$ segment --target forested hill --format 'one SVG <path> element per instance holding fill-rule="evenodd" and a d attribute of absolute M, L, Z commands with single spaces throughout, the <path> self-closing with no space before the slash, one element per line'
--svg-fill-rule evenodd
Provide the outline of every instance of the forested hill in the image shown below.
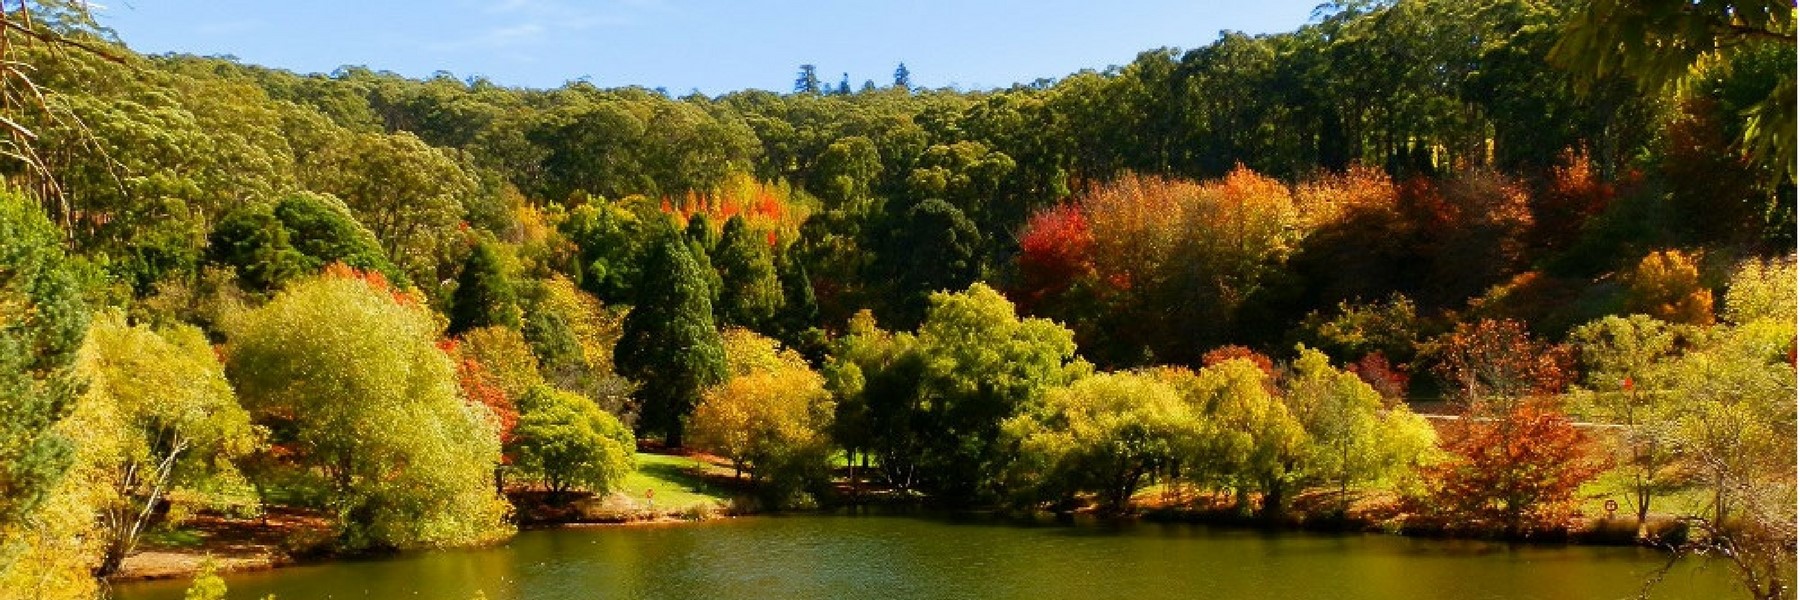
<path fill-rule="evenodd" d="M 804 68 L 793 91 L 678 97 L 640 88 L 513 89 L 447 75 L 419 81 L 354 67 L 308 76 L 216 58 L 137 55 L 92 22 L 78 2 L 0 3 L 0 508 L 0 597 L 89 598 L 150 531 L 204 512 L 225 521 L 287 509 L 329 525 L 289 540 L 296 554 L 479 544 L 504 538 L 531 502 L 621 490 L 642 439 L 725 456 L 763 507 L 827 504 L 874 481 L 896 502 L 1130 511 L 1146 485 L 1280 522 L 1300 494 L 1337 493 L 1307 507 L 1340 523 L 1364 497 L 1383 510 L 1370 527 L 1522 536 L 1568 531 L 1595 476 L 1633 495 L 1638 520 L 1680 521 L 1684 550 L 1730 557 L 1751 584 L 1780 594 L 1794 546 L 1794 14 L 1791 2 L 1415 0 L 1329 4 L 1297 31 L 1145 52 L 1127 65 L 993 91 L 914 89 L 901 65 L 891 85 L 826 89 Z M 1473 416 L 1439 433 L 1407 404 L 1444 396 Z M 1706 515 L 1662 501 L 1674 494 L 1707 496 Z M 1569 414 L 1622 432 L 1589 440 Z"/>
<path fill-rule="evenodd" d="M 285 278 L 339 259 L 416 285 L 443 311 L 462 265 L 480 240 L 498 242 L 523 277 L 569 276 L 607 305 L 626 305 L 652 213 L 707 214 L 712 228 L 741 213 L 784 263 L 808 274 L 819 310 L 805 325 L 837 331 L 858 308 L 871 307 L 884 325 L 916 326 L 926 293 L 990 280 L 1035 311 L 1076 325 L 1084 351 L 1103 363 L 1186 362 L 1224 342 L 1280 349 L 1307 315 L 1350 301 L 1379 302 L 1403 294 L 1423 316 L 1468 309 L 1520 317 L 1553 333 L 1626 303 L 1617 275 L 1657 249 L 1705 249 L 1700 280 L 1716 287 L 1731 257 L 1792 246 L 1793 187 L 1740 155 L 1746 112 L 1792 81 L 1793 47 L 1770 43 L 1732 55 L 1681 97 L 1618 75 L 1579 78 L 1547 61 L 1574 9 L 1571 1 L 1420 1 L 1326 5 L 1313 22 L 1287 34 L 1251 36 L 1228 32 L 1196 50 L 1154 49 L 1125 65 L 995 91 L 912 90 L 902 70 L 890 86 L 822 91 L 803 74 L 791 95 L 756 91 L 675 98 L 640 88 L 601 89 L 579 81 L 555 90 L 511 89 L 447 74 L 421 81 L 349 66 L 328 75 L 300 75 L 213 58 L 137 55 L 112 45 L 119 62 L 67 49 L 30 57 L 56 119 L 28 123 L 63 195 L 51 209 L 80 254 L 97 257 L 124 294 L 147 299 L 228 266 L 253 294 L 275 289 Z M 1158 233 L 1202 242 L 1127 249 L 1158 238 L 1099 224 L 1107 210 L 1143 210 L 1169 222 Z M 330 222 L 347 239 L 316 239 L 288 218 L 301 205 L 356 222 Z M 254 244 L 279 220 L 297 257 Z M 1094 244 L 1076 248 L 1053 221 L 1072 217 Z M 611 225 L 612 213 L 635 215 L 643 231 Z M 1169 319 L 1141 320 L 1144 304 L 1157 304 Z M 1047 210 L 1072 199 L 1080 215 Z M 1212 189 L 1238 202 L 1211 203 Z"/>

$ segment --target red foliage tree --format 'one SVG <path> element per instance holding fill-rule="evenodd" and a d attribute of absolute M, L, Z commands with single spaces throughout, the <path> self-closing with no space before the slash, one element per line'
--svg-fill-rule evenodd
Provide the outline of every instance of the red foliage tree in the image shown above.
<path fill-rule="evenodd" d="M 1612 184 L 1601 180 L 1593 168 L 1588 154 L 1584 151 L 1565 150 L 1560 158 L 1559 165 L 1552 168 L 1547 182 L 1532 199 L 1533 226 L 1532 243 L 1541 250 L 1558 250 L 1566 248 L 1576 240 L 1588 220 L 1604 211 L 1614 200 L 1616 192 Z"/>
<path fill-rule="evenodd" d="M 1078 281 L 1094 275 L 1093 247 L 1094 238 L 1085 214 L 1079 205 L 1062 204 L 1039 212 L 1030 218 L 1021 234 L 1018 262 L 1020 275 L 1019 302 L 1028 309 L 1051 297 L 1064 293 Z"/>
<path fill-rule="evenodd" d="M 1360 359 L 1349 364 L 1346 369 L 1380 393 L 1385 402 L 1392 405 L 1405 399 L 1411 379 L 1405 372 L 1398 369 L 1379 350 L 1365 355 Z"/>
<path fill-rule="evenodd" d="M 1445 447 L 1453 458 L 1429 469 L 1426 476 L 1434 483 L 1434 506 L 1446 516 L 1478 530 L 1499 526 L 1511 535 L 1524 535 L 1561 525 L 1569 516 L 1579 487 L 1600 472 L 1603 466 L 1588 449 L 1588 438 L 1574 427 L 1568 418 L 1545 401 L 1524 402 L 1498 416 L 1486 417 L 1468 414 L 1452 428 Z"/>
<path fill-rule="evenodd" d="M 457 340 L 453 339 L 439 340 L 438 346 L 455 364 L 458 383 L 467 401 L 485 406 L 495 418 L 500 440 L 503 445 L 510 442 L 519 417 L 514 401 L 506 393 L 494 375 L 473 358 L 462 355 Z M 509 456 L 502 459 L 510 463 Z"/>
<path fill-rule="evenodd" d="M 1253 363 L 1268 376 L 1271 382 L 1275 380 L 1276 376 L 1272 359 L 1265 355 L 1243 346 L 1235 345 L 1228 345 L 1215 348 L 1205 353 L 1201 358 L 1202 367 L 1210 367 L 1234 359 L 1244 359 Z"/>

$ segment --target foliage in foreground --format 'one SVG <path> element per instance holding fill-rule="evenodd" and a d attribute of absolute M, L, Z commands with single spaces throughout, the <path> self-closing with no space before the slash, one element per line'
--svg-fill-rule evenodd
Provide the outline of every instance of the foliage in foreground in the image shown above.
<path fill-rule="evenodd" d="M 231 323 L 226 365 L 246 408 L 271 431 L 274 450 L 309 468 L 299 472 L 306 484 L 326 492 L 319 501 L 337 516 L 338 546 L 347 549 L 454 545 L 492 539 L 506 534 L 507 505 L 491 486 L 490 476 L 501 455 L 495 425 L 486 407 L 467 402 L 459 391 L 452 362 L 435 344 L 441 329 L 417 299 L 392 290 L 380 281 L 344 269 L 291 286 L 268 303 Z M 344 391 L 351 390 L 357 401 L 343 402 Z"/>

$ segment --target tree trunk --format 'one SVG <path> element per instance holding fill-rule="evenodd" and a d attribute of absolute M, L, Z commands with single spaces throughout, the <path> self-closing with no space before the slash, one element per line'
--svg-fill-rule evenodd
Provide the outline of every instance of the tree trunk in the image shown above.
<path fill-rule="evenodd" d="M 1272 481 L 1265 486 L 1262 509 L 1262 518 L 1269 523 L 1275 523 L 1279 521 L 1283 513 L 1283 505 L 1285 501 L 1285 492 L 1284 487 L 1280 482 Z"/>

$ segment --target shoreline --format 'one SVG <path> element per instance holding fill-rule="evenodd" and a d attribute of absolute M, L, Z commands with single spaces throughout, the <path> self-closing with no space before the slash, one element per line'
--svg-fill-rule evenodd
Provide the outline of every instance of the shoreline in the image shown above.
<path fill-rule="evenodd" d="M 1114 523 L 1185 524 L 1237 529 L 1314 534 L 1378 534 L 1422 539 L 1463 540 L 1548 546 L 1565 545 L 1665 549 L 1650 541 L 1636 537 L 1636 519 L 1584 519 L 1580 528 L 1570 527 L 1536 536 L 1508 536 L 1492 532 L 1471 532 L 1419 527 L 1392 529 L 1380 522 L 1365 519 L 1325 520 L 1316 518 L 1275 523 L 1222 511 L 1151 509 L 1127 515 L 1107 516 L 1084 512 L 1077 513 L 986 511 L 935 511 L 918 505 L 902 506 L 876 504 L 774 513 L 710 511 L 697 519 L 677 510 L 646 511 L 598 518 L 557 521 L 528 521 L 517 525 L 517 532 L 569 529 L 663 526 L 706 523 L 779 514 L 788 515 L 820 515 L 849 514 L 863 516 L 936 514 L 989 515 L 998 523 L 1027 521 L 1093 519 Z M 206 545 L 190 550 L 150 549 L 128 556 L 119 573 L 106 579 L 111 584 L 191 578 L 210 557 L 219 573 L 243 573 L 338 561 L 377 558 L 399 553 L 325 554 L 298 557 L 272 547 L 254 550 L 228 545 Z M 1620 535 L 1625 521 L 1629 521 L 1631 535 Z"/>

